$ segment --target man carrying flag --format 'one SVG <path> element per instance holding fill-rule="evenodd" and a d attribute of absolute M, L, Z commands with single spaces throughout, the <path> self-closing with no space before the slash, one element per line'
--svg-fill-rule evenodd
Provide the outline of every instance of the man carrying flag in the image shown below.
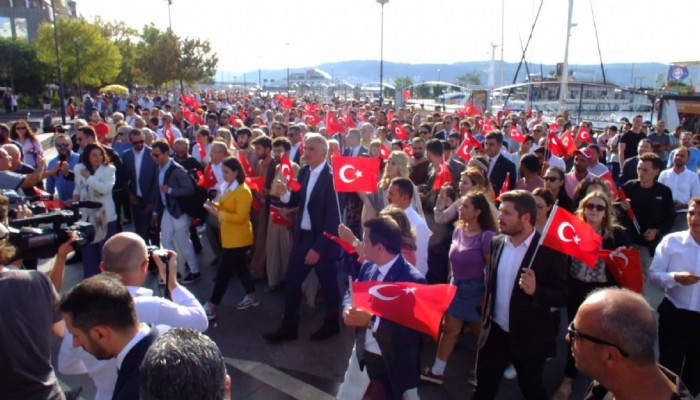
<path fill-rule="evenodd" d="M 419 382 L 419 332 L 383 318 L 378 318 L 363 308 L 355 308 L 351 293 L 345 295 L 343 317 L 346 325 L 357 328 L 355 347 L 361 370 L 366 368 L 372 384 L 371 398 L 404 399 L 418 399 L 417 387 Z M 401 254 L 402 236 L 399 226 L 391 219 L 384 217 L 377 217 L 364 222 L 363 249 L 366 261 L 361 268 L 357 281 L 406 282 L 425 283 L 424 279 L 416 269 L 406 262 Z M 379 284 L 370 289 L 370 294 L 378 301 L 416 302 L 415 294 L 408 291 L 396 297 L 383 294 L 392 284 Z M 356 247 L 362 246 L 357 242 Z"/>
<path fill-rule="evenodd" d="M 168 112 L 163 114 L 162 120 L 163 124 L 162 128 L 157 130 L 156 135 L 159 139 L 165 139 L 172 148 L 175 139 L 183 137 L 182 133 L 180 131 L 177 127 L 172 124 L 173 120 L 172 114 Z"/>
<path fill-rule="evenodd" d="M 472 399 L 494 399 L 498 391 L 499 384 L 508 363 L 512 363 L 516 369 L 521 392 L 526 399 L 545 399 L 549 398 L 543 382 L 543 369 L 546 358 L 552 355 L 556 346 L 550 308 L 565 306 L 567 294 L 567 262 L 564 254 L 539 245 L 540 235 L 534 228 L 537 209 L 534 197 L 527 191 L 515 190 L 501 195 L 498 220 L 501 233 L 491 241 L 491 254 L 486 287 L 484 321 L 481 334 L 477 359 L 477 386 Z"/>

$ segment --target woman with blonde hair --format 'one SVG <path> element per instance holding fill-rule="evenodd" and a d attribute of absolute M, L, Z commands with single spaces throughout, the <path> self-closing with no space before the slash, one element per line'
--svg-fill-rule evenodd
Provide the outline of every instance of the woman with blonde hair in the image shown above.
<path fill-rule="evenodd" d="M 390 183 L 393 179 L 398 177 L 409 178 L 409 165 L 410 161 L 407 155 L 401 151 L 393 151 L 388 159 L 383 174 L 379 181 L 376 193 L 368 193 L 358 192 L 358 195 L 363 202 L 362 222 L 377 216 L 378 212 L 386 207 L 388 203 L 387 197 Z M 423 215 L 422 207 L 417 189 L 414 184 L 414 193 L 411 205 L 422 217 Z"/>
<path fill-rule="evenodd" d="M 485 177 L 478 168 L 469 167 L 461 173 L 461 177 L 458 183 L 459 193 L 460 198 L 466 196 L 469 192 L 476 191 L 484 192 L 489 200 L 491 213 L 496 218 L 498 214 L 498 210 L 490 199 L 494 198 L 492 194 L 493 192 L 492 188 Z M 449 223 L 458 217 L 461 202 L 458 200 L 453 201 L 448 195 L 447 191 L 451 188 L 451 184 L 446 184 L 441 189 L 436 201 L 434 209 L 434 218 L 436 223 Z"/>
<path fill-rule="evenodd" d="M 599 234 L 604 238 L 600 249 L 617 250 L 630 246 L 630 240 L 624 228 L 617 224 L 615 213 L 611 200 L 603 191 L 596 190 L 586 195 L 580 203 L 576 213 L 579 218 L 586 222 Z M 588 294 L 595 289 L 613 286 L 618 286 L 608 269 L 604 260 L 600 255 L 592 269 L 581 261 L 572 257 L 569 269 L 567 311 L 569 322 L 573 320 L 580 306 Z M 567 354 L 567 361 L 565 367 L 565 378 L 553 396 L 554 400 L 563 400 L 568 398 L 572 391 L 573 381 L 579 374 L 570 350 Z"/>

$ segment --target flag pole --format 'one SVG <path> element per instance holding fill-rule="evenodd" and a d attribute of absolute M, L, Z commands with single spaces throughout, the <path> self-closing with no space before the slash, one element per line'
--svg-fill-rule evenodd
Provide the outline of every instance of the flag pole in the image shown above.
<path fill-rule="evenodd" d="M 539 249 L 550 227 L 552 219 L 555 213 L 558 208 L 558 200 L 556 200 L 549 215 L 540 237 L 537 244 L 532 256 L 528 264 L 527 269 L 531 269 L 533 263 Z"/>
<path fill-rule="evenodd" d="M 348 277 L 349 287 L 349 289 L 348 287 L 351 303 L 350 302 L 351 308 L 355 308 L 354 296 L 353 289 L 353 285 L 352 287 L 353 282 L 352 275 L 349 275 Z"/>
<path fill-rule="evenodd" d="M 335 179 L 334 175 L 332 180 L 333 186 L 333 190 L 335 195 L 339 218 L 339 223 L 342 223 L 342 215 L 338 193 L 335 187 Z M 331 157 L 331 162 L 332 162 L 335 157 Z"/>

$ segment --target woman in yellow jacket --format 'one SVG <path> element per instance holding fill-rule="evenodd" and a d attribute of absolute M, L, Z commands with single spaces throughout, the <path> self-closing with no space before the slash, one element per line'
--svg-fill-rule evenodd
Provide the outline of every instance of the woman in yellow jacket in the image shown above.
<path fill-rule="evenodd" d="M 236 308 L 240 310 L 260 306 L 260 301 L 256 298 L 254 283 L 246 264 L 246 254 L 250 249 L 253 243 L 253 234 L 252 225 L 249 218 L 251 209 L 252 197 L 251 191 L 245 183 L 245 173 L 239 161 L 233 157 L 228 157 L 222 163 L 222 173 L 224 181 L 222 187 L 220 201 L 212 203 L 208 200 L 203 207 L 219 220 L 219 230 L 222 248 L 214 289 L 209 301 L 205 307 L 207 315 L 210 320 L 216 318 L 216 310 L 228 287 L 232 274 L 238 274 L 246 294 L 242 301 L 237 304 Z"/>

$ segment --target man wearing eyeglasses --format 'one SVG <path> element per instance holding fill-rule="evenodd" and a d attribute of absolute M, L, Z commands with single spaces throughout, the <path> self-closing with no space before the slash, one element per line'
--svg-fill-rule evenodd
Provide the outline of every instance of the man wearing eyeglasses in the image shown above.
<path fill-rule="evenodd" d="M 566 338 L 571 345 L 571 350 L 578 369 L 594 379 L 585 398 L 587 400 L 622 399 L 694 399 L 693 395 L 675 374 L 656 362 L 654 347 L 657 339 L 657 325 L 654 319 L 653 310 L 642 296 L 626 289 L 607 288 L 592 293 L 581 305 L 573 321 L 569 326 Z"/>
<path fill-rule="evenodd" d="M 145 137 L 141 129 L 132 129 L 128 134 L 129 141 L 133 147 L 124 153 L 123 162 L 128 181 L 127 189 L 134 225 L 134 230 L 145 242 L 149 243 L 148 231 L 152 214 L 157 203 L 158 197 L 157 167 L 151 155 L 151 148 L 145 145 Z M 158 245 L 157 241 L 151 240 L 151 244 Z"/>
<path fill-rule="evenodd" d="M 54 175 L 49 176 L 46 181 L 46 191 L 50 194 L 57 194 L 59 199 L 67 206 L 71 205 L 73 192 L 75 184 L 73 180 L 74 176 L 73 172 L 74 168 L 79 162 L 80 155 L 72 150 L 71 140 L 67 134 L 58 134 L 54 140 L 54 145 L 58 153 L 58 156 L 49 161 L 47 169 L 52 170 L 59 164 L 58 172 Z"/>

